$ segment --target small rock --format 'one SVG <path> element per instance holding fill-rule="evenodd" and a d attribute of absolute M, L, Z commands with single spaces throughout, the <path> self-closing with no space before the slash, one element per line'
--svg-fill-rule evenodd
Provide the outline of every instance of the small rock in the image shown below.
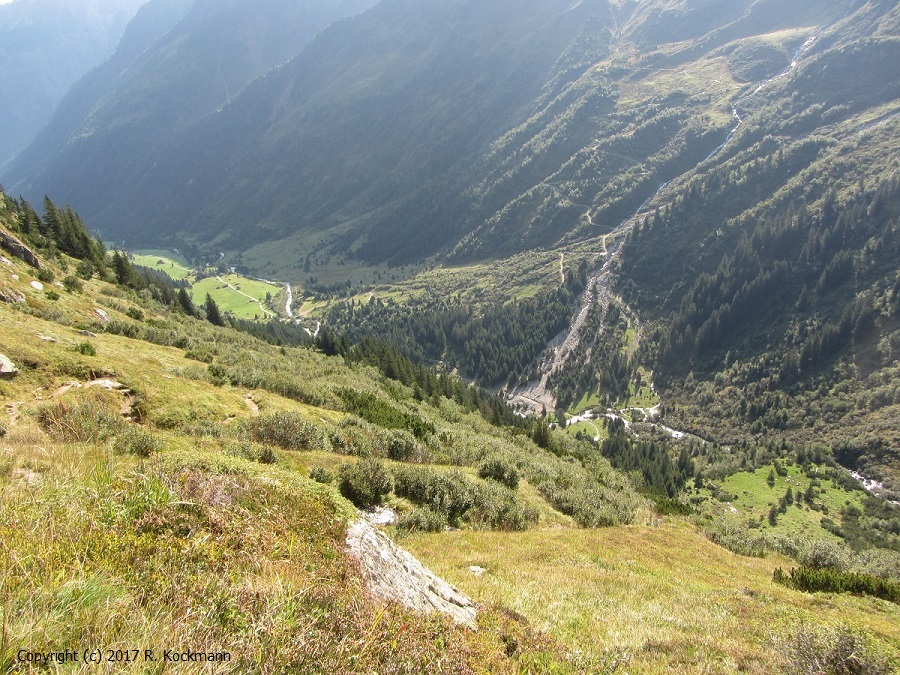
<path fill-rule="evenodd" d="M 96 334 L 90 331 L 86 330 L 82 330 L 78 331 L 79 335 L 86 336 L 84 337 L 96 338 L 97 336 Z"/>
<path fill-rule="evenodd" d="M 11 278 L 15 281 L 19 281 L 20 279 L 19 275 L 14 273 L 12 275 L 11 273 Z"/>
<path fill-rule="evenodd" d="M 93 387 L 100 387 L 107 390 L 121 389 L 124 385 L 114 380 L 106 378 L 95 380 L 85 383 L 84 387 L 88 388 Z"/>
<path fill-rule="evenodd" d="M 99 319 L 105 323 L 108 323 L 110 320 L 109 315 L 103 310 L 99 308 L 94 308 L 94 313 Z"/>
<path fill-rule="evenodd" d="M 42 283 L 38 281 L 34 280 L 33 279 L 30 283 L 31 287 L 38 291 L 43 291 L 44 287 Z"/>
<path fill-rule="evenodd" d="M 64 284 L 62 282 L 56 281 L 55 281 L 53 285 L 59 288 L 65 288 Z"/>
<path fill-rule="evenodd" d="M 486 571 L 486 569 L 476 565 L 469 566 L 470 571 L 474 576 L 479 577 L 483 576 Z"/>
<path fill-rule="evenodd" d="M 9 380 L 13 379 L 20 373 L 11 360 L 3 354 L 0 354 L 0 379 Z"/>
<path fill-rule="evenodd" d="M 53 343 L 57 343 L 58 341 L 57 339 L 51 336 L 47 336 L 39 334 L 36 336 L 43 341 Z"/>
<path fill-rule="evenodd" d="M 41 482 L 42 478 L 41 474 L 35 472 L 27 468 L 17 468 L 12 472 L 13 476 L 22 480 L 29 486 L 33 486 L 38 484 Z"/>
<path fill-rule="evenodd" d="M 0 263 L 1 263 L 7 266 L 11 266 L 12 265 L 11 261 L 4 257 L 5 256 L 0 256 Z"/>

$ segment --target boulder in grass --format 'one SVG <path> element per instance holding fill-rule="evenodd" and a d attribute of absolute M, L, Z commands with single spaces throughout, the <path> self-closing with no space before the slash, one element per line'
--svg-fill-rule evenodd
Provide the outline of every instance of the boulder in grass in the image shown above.
<path fill-rule="evenodd" d="M 40 269 L 40 262 L 35 254 L 17 239 L 8 233 L 0 230 L 0 247 L 6 250 L 14 256 L 19 258 L 36 269 Z"/>
<path fill-rule="evenodd" d="M 19 372 L 11 360 L 3 354 L 0 354 L 0 379 L 6 380 L 10 380 L 16 377 Z"/>

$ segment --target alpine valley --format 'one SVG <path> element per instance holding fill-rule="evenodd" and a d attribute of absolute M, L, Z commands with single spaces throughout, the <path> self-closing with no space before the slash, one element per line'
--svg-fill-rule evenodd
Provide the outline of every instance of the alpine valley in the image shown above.
<path fill-rule="evenodd" d="M 0 595 L 0 668 L 13 673 L 38 667 L 70 672 L 891 673 L 900 662 L 900 5 L 881 0 L 147 0 L 133 15 L 114 54 L 73 85 L 32 142 L 0 170 Z M 20 78 L 18 100 L 33 100 L 43 85 Z M 83 39 L 76 21 L 65 39 Z"/>

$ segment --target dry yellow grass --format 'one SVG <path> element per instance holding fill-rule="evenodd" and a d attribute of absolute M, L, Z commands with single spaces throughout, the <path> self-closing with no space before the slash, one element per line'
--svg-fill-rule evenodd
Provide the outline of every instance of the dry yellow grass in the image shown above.
<path fill-rule="evenodd" d="M 708 541 L 691 526 L 681 521 L 668 521 L 658 527 L 632 526 L 594 530 L 572 529 L 545 529 L 516 533 L 461 531 L 408 537 L 403 544 L 432 569 L 481 602 L 499 602 L 527 616 L 535 626 L 588 656 L 628 656 L 627 673 L 690 673 L 771 672 L 778 664 L 778 643 L 803 624 L 850 625 L 868 632 L 885 652 L 900 657 L 900 607 L 876 598 L 797 593 L 772 582 L 773 568 L 791 562 L 780 558 L 757 559 L 736 555 Z M 472 564 L 488 570 L 480 578 L 469 571 Z"/>

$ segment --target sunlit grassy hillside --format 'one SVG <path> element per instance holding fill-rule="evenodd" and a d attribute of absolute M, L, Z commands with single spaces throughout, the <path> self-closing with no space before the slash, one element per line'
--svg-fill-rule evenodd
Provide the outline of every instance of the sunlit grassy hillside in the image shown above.
<path fill-rule="evenodd" d="M 0 381 L 0 594 L 2 670 L 28 672 L 22 652 L 99 649 L 115 663 L 63 665 L 61 672 L 199 672 L 196 663 L 165 662 L 167 650 L 231 655 L 204 672 L 390 673 L 765 672 L 795 668 L 809 655 L 846 663 L 845 647 L 872 672 L 886 672 L 900 660 L 900 608 L 890 601 L 865 596 L 802 593 L 774 583 L 773 568 L 793 566 L 788 558 L 745 558 L 715 545 L 685 518 L 660 516 L 638 473 L 621 474 L 588 442 L 548 429 L 545 422 L 502 426 L 491 415 L 495 403 L 446 376 L 402 384 L 404 364 L 388 353 L 384 364 L 265 343 L 227 327 L 217 327 L 154 300 L 150 290 L 115 284 L 107 269 L 77 280 L 70 273 L 80 263 L 49 247 L 39 249 L 40 271 L 13 257 L 0 261 L 0 310 L 0 351 L 18 367 L 17 375 Z M 389 533 L 480 604 L 477 632 L 438 616 L 420 616 L 368 595 L 357 564 L 344 551 L 345 528 L 357 512 L 345 494 L 359 504 L 382 502 L 400 513 Z M 0 212 L 11 228 L 17 216 Z"/>

